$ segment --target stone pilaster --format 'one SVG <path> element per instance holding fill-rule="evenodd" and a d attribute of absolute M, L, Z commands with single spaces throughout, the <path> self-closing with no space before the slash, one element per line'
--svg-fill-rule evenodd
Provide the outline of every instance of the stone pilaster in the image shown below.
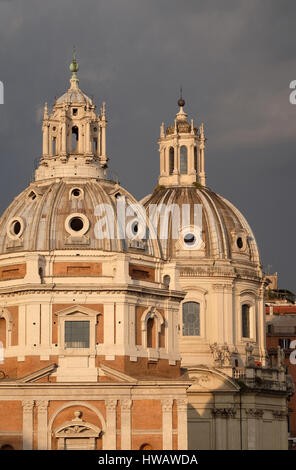
<path fill-rule="evenodd" d="M 107 413 L 106 414 L 106 422 L 107 420 L 106 427 L 106 436 L 104 442 L 104 450 L 116 450 L 116 412 L 117 400 L 115 399 L 109 399 L 105 401 L 106 409 Z"/>
<path fill-rule="evenodd" d="M 23 409 L 23 450 L 32 450 L 33 446 L 33 416 L 34 400 L 24 400 L 22 401 Z"/>
<path fill-rule="evenodd" d="M 48 443 L 47 442 L 47 435 L 48 413 L 48 404 L 49 404 L 48 400 L 41 400 L 36 402 L 36 404 L 38 408 L 38 450 L 47 450 Z"/>
<path fill-rule="evenodd" d="M 127 399 L 120 401 L 121 411 L 121 449 L 124 450 L 131 450 L 131 412 L 132 400 L 128 399 Z"/>
<path fill-rule="evenodd" d="M 256 421 L 262 419 L 264 412 L 264 411 L 259 409 L 253 408 L 247 408 L 249 409 L 245 409 L 245 411 L 247 418 L 247 449 L 250 450 L 256 450 L 256 442 L 259 449 L 261 445 L 257 442 L 259 438 L 259 423 Z"/>
<path fill-rule="evenodd" d="M 179 399 L 178 401 L 177 399 L 178 427 L 178 450 L 187 450 L 188 448 L 188 441 L 187 414 L 188 404 L 187 399 Z"/>
<path fill-rule="evenodd" d="M 236 414 L 236 410 L 233 408 L 215 408 L 211 411 L 215 419 L 216 450 L 227 450 L 229 447 L 228 437 L 229 438 L 227 431 L 229 427 L 227 420 L 230 418 L 234 418 Z"/>
<path fill-rule="evenodd" d="M 167 400 L 162 400 L 162 420 L 163 442 L 163 450 L 172 450 L 173 443 L 172 438 L 172 410 L 173 400 L 171 399 L 165 399 Z"/>

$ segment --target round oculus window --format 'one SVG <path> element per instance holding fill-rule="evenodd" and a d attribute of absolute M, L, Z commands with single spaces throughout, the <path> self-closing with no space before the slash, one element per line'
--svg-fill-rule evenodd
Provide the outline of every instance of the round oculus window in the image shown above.
<path fill-rule="evenodd" d="M 195 235 L 192 233 L 187 233 L 184 237 L 184 243 L 187 245 L 193 245 L 195 243 L 196 239 Z"/>
<path fill-rule="evenodd" d="M 20 233 L 21 229 L 21 225 L 19 221 L 17 220 L 13 222 L 11 226 L 11 230 L 14 235 L 18 235 Z"/>
<path fill-rule="evenodd" d="M 73 213 L 68 216 L 65 221 L 65 228 L 68 233 L 73 236 L 79 236 L 83 235 L 88 231 L 89 227 L 90 224 L 88 219 L 84 214 L 78 213 Z"/>
<path fill-rule="evenodd" d="M 78 217 L 75 217 L 70 220 L 70 226 L 73 231 L 78 232 L 82 230 L 83 230 L 84 224 L 82 219 Z"/>
<path fill-rule="evenodd" d="M 12 239 L 16 239 L 20 238 L 24 230 L 25 226 L 25 225 L 23 221 L 20 217 L 16 217 L 10 221 L 7 226 L 7 235 Z"/>
<path fill-rule="evenodd" d="M 75 197 L 79 197 L 81 194 L 81 190 L 79 188 L 75 188 L 71 191 L 71 195 Z"/>

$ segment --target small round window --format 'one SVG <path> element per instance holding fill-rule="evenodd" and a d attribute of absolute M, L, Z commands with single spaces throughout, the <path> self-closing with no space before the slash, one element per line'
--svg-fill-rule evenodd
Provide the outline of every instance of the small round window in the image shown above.
<path fill-rule="evenodd" d="M 194 234 L 192 233 L 187 233 L 184 237 L 184 243 L 189 246 L 193 245 L 196 241 L 196 238 Z"/>
<path fill-rule="evenodd" d="M 70 220 L 70 225 L 71 229 L 77 232 L 82 230 L 84 225 L 83 220 L 79 217 L 75 217 Z"/>
<path fill-rule="evenodd" d="M 10 238 L 15 239 L 20 238 L 24 230 L 24 224 L 23 220 L 19 217 L 15 217 L 15 218 L 11 220 L 8 224 L 7 229 L 7 233 Z"/>
<path fill-rule="evenodd" d="M 237 245 L 239 249 L 242 249 L 243 247 L 243 241 L 241 237 L 238 237 L 237 240 Z"/>
<path fill-rule="evenodd" d="M 73 195 L 71 196 L 78 197 L 81 195 L 81 190 L 78 188 L 74 188 L 71 193 Z"/>
<path fill-rule="evenodd" d="M 73 236 L 79 236 L 83 235 L 88 231 L 90 223 L 89 224 L 89 220 L 84 214 L 78 213 L 73 213 L 68 216 L 65 221 L 65 228 L 68 233 Z"/>
<path fill-rule="evenodd" d="M 17 220 L 15 221 L 14 221 L 11 227 L 11 230 L 14 235 L 18 235 L 20 233 L 21 229 L 21 225 L 19 221 Z"/>

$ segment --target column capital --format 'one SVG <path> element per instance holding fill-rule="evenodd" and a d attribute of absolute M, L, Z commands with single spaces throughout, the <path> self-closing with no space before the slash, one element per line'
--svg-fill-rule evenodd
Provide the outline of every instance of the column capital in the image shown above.
<path fill-rule="evenodd" d="M 109 399 L 105 400 L 105 405 L 107 410 L 110 411 L 115 411 L 116 409 L 117 404 L 117 400 L 115 399 Z"/>
<path fill-rule="evenodd" d="M 48 400 L 37 400 L 36 403 L 37 408 L 38 406 L 38 411 L 42 412 L 46 412 L 48 408 L 49 402 Z"/>
<path fill-rule="evenodd" d="M 27 412 L 28 413 L 32 412 L 33 408 L 35 403 L 34 400 L 23 400 L 22 403 L 23 408 L 23 412 Z"/>
<path fill-rule="evenodd" d="M 236 413 L 236 409 L 234 408 L 214 408 L 212 411 L 213 416 L 219 418 L 235 418 Z"/>
<path fill-rule="evenodd" d="M 170 412 L 172 410 L 173 400 L 174 399 L 166 399 L 162 400 L 162 410 L 165 412 Z"/>
<path fill-rule="evenodd" d="M 272 413 L 274 418 L 278 420 L 286 420 L 288 415 L 287 412 L 279 410 L 274 410 Z"/>
<path fill-rule="evenodd" d="M 264 411 L 265 410 L 262 410 L 254 408 L 249 408 L 244 410 L 248 418 L 254 418 L 259 419 L 263 417 Z"/>
<path fill-rule="evenodd" d="M 132 400 L 130 399 L 124 399 L 120 401 L 121 410 L 124 412 L 129 412 L 131 408 L 132 404 Z"/>
<path fill-rule="evenodd" d="M 187 411 L 188 404 L 188 400 L 186 399 L 177 399 L 177 403 L 178 411 Z"/>

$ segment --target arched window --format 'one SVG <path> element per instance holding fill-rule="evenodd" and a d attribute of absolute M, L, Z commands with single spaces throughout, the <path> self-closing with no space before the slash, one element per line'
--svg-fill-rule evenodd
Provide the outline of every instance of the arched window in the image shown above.
<path fill-rule="evenodd" d="M 247 304 L 243 304 L 242 307 L 242 337 L 245 338 L 249 338 L 250 336 L 250 306 Z"/>
<path fill-rule="evenodd" d="M 141 445 L 139 449 L 140 450 L 153 450 L 152 446 L 148 443 L 145 443 Z"/>
<path fill-rule="evenodd" d="M 194 168 L 197 173 L 198 169 L 198 165 L 197 152 L 197 148 L 198 147 L 194 146 Z"/>
<path fill-rule="evenodd" d="M 0 347 L 6 347 L 6 321 L 4 317 L 0 318 Z M 0 353 L 0 358 L 1 356 L 1 351 Z"/>
<path fill-rule="evenodd" d="M 5 444 L 1 446 L 0 450 L 14 450 L 14 447 L 12 445 L 8 444 Z"/>
<path fill-rule="evenodd" d="M 200 336 L 200 304 L 196 302 L 187 302 L 183 304 L 182 310 L 183 309 L 182 313 L 183 329 L 183 336 Z"/>
<path fill-rule="evenodd" d="M 72 129 L 72 151 L 75 152 L 78 150 L 78 143 L 79 135 L 79 131 L 77 126 L 73 126 Z"/>
<path fill-rule="evenodd" d="M 149 318 L 147 322 L 147 348 L 155 348 L 155 323 L 154 318 Z"/>
<path fill-rule="evenodd" d="M 52 155 L 56 155 L 57 154 L 56 143 L 56 137 L 53 137 L 52 142 Z"/>
<path fill-rule="evenodd" d="M 188 164 L 187 151 L 187 147 L 185 146 L 181 146 L 180 151 L 180 173 L 183 174 L 187 174 L 188 172 Z"/>
<path fill-rule="evenodd" d="M 169 152 L 169 174 L 173 174 L 174 168 L 174 148 L 172 147 L 170 147 Z"/>

